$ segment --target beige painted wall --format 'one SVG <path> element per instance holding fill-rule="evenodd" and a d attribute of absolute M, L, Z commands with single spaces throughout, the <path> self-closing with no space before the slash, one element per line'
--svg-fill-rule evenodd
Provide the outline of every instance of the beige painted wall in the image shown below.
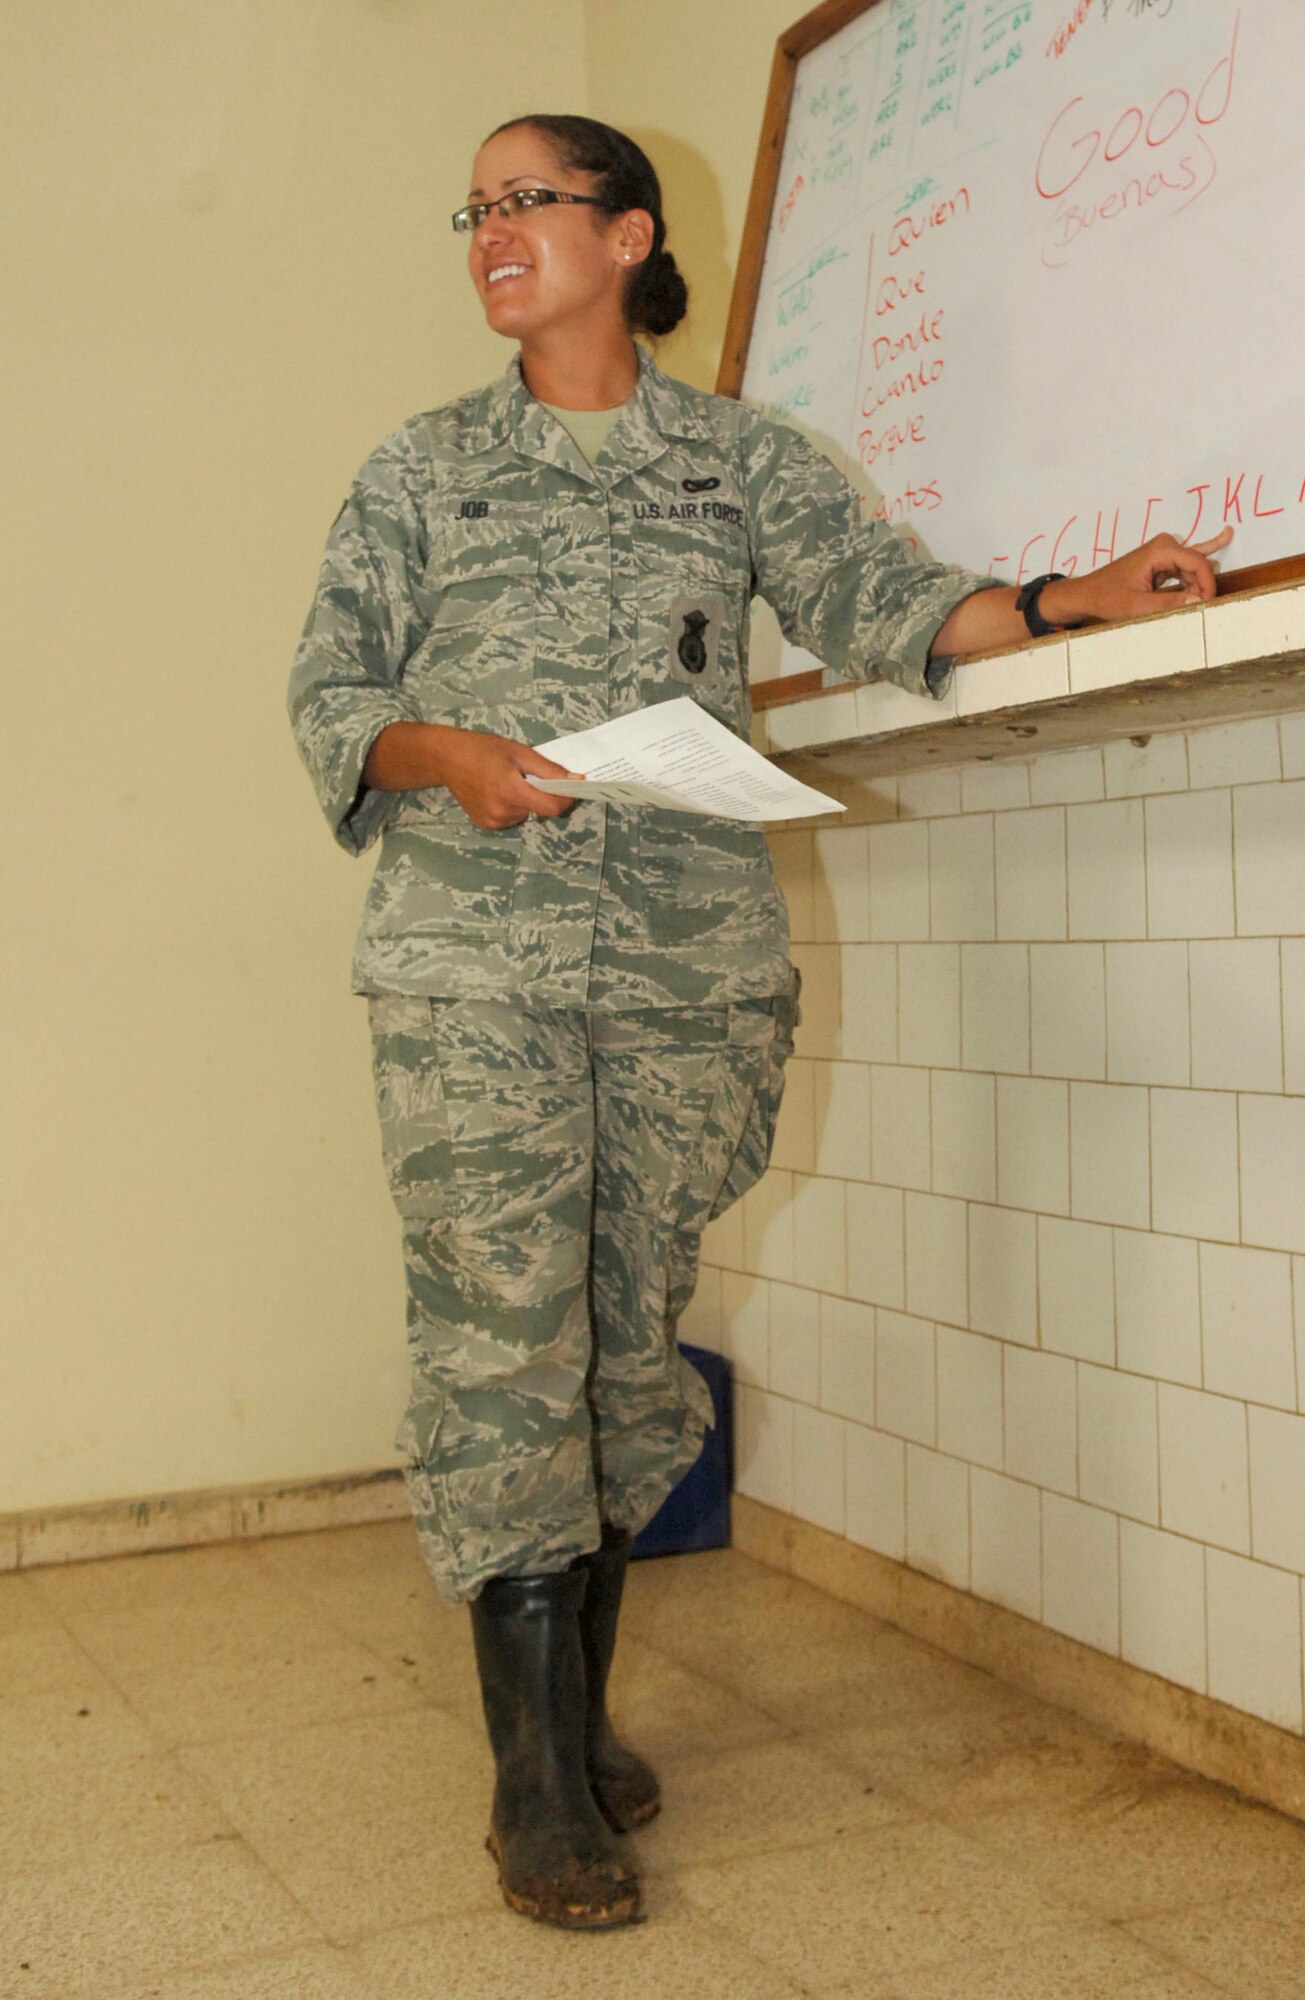
<path fill-rule="evenodd" d="M 630 0 L 585 0 L 589 113 L 630 132 L 651 155 L 662 179 L 669 244 L 691 285 L 690 315 L 684 325 L 662 343 L 658 359 L 674 376 L 714 389 L 776 36 L 805 11 L 798 0 L 656 0 L 636 5 Z"/>
<path fill-rule="evenodd" d="M 662 348 L 666 366 L 705 387 L 713 384 L 774 38 L 797 7 L 741 0 L 516 0 L 510 33 L 473 32 L 454 0 L 382 5 L 376 0 L 197 0 L 195 5 L 66 0 L 58 21 L 10 8 L 0 29 L 10 208 L 3 335 L 23 396 L 6 410 L 15 754 L 6 894 L 9 1159 L 5 1393 L 0 1398 L 0 1512 L 386 1465 L 405 1383 L 398 1231 L 379 1173 L 363 1007 L 348 992 L 348 957 L 366 876 L 329 841 L 282 716 L 285 677 L 327 528 L 354 467 L 393 423 L 497 373 L 507 352 L 481 325 L 447 221 L 484 128 L 529 107 L 585 109 L 635 130 L 662 168 L 674 246 L 695 290 L 690 325 Z"/>
<path fill-rule="evenodd" d="M 348 994 L 348 955 L 366 877 L 331 842 L 288 738 L 285 677 L 328 527 L 357 462 L 402 417 L 488 379 L 508 357 L 480 320 L 448 222 L 482 131 L 512 112 L 584 98 L 581 0 L 515 0 L 511 33 L 475 24 L 456 0 L 188 0 L 64 0 L 56 12 L 8 7 L 0 32 L 7 205 L 3 342 L 22 400 L 6 403 L 10 743 L 6 887 L 7 1221 L 0 1511 L 388 1464 L 405 1379 L 398 1229 L 378 1167 L 363 1005 Z"/>

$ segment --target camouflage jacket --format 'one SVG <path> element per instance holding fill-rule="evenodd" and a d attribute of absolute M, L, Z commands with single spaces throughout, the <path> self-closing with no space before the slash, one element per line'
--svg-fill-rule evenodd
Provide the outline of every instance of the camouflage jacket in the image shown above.
<path fill-rule="evenodd" d="M 949 669 L 924 677 L 929 641 L 956 602 L 989 581 L 958 568 L 919 563 L 883 525 L 862 522 L 858 499 L 831 464 L 794 431 L 762 419 L 744 405 L 673 382 L 641 351 L 641 380 L 591 468 L 561 425 L 526 390 L 517 358 L 494 385 L 402 424 L 364 464 L 334 525 L 291 679 L 289 706 L 296 739 L 335 837 L 355 855 L 383 834 L 382 852 L 365 905 L 353 970 L 354 990 L 471 997 L 526 995 L 539 1004 L 612 1007 L 719 1002 L 777 994 L 789 986 L 786 918 L 760 828 L 710 818 L 580 803 L 563 818 L 535 818 L 500 832 L 477 829 L 444 788 L 382 794 L 361 784 L 362 765 L 377 733 L 396 720 L 439 722 L 536 743 L 687 692 L 740 734 L 748 734 L 747 625 L 754 592 L 773 605 L 785 634 L 837 669 L 889 678 L 912 691 L 942 693 Z"/>

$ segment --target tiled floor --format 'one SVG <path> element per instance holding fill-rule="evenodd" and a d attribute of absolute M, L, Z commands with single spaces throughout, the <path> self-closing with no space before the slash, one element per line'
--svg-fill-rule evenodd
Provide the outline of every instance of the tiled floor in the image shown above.
<path fill-rule="evenodd" d="M 1305 1829 L 1019 1694 L 823 1594 L 729 1552 L 640 1564 L 631 1573 L 614 1708 L 630 1739 L 660 1765 L 666 1810 L 633 1844 L 646 1877 L 647 1925 L 588 1938 L 546 1931 L 504 1910 L 484 1843 L 490 1780 L 465 1617 L 437 1600 L 406 1521 L 0 1576 L 0 1997 L 10 2000 L 570 2000 L 581 1989 L 623 2000 L 828 2000 L 1200 2000 L 1298 2000 L 1305 1991 Z"/>

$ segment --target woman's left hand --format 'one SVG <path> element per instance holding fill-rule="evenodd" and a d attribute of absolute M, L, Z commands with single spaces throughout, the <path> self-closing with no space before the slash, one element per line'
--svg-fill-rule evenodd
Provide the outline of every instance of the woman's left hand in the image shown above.
<path fill-rule="evenodd" d="M 1052 624 L 1069 624 L 1081 619 L 1118 622 L 1212 599 L 1216 592 L 1216 572 L 1210 558 L 1226 546 L 1234 533 L 1229 524 L 1217 535 L 1201 543 L 1185 544 L 1168 534 L 1160 534 L 1101 569 L 1044 586 L 1039 599 L 1039 613 Z"/>
<path fill-rule="evenodd" d="M 1201 543 L 1185 544 L 1168 534 L 1160 534 L 1101 569 L 1045 584 L 1038 595 L 1038 612 L 1051 627 L 1071 627 L 1080 623 L 1121 622 L 1212 599 L 1216 593 L 1216 570 L 1210 559 L 1227 545 L 1234 531 L 1227 525 L 1219 534 Z M 1008 587 L 976 591 L 954 607 L 931 641 L 930 656 L 975 656 L 1029 643 L 1026 619 L 1016 608 L 1017 589 Z"/>

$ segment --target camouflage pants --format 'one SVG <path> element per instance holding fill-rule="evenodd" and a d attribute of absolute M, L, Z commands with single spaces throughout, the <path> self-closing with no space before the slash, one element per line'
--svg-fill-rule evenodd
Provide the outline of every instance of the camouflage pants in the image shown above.
<path fill-rule="evenodd" d="M 444 1596 L 465 1600 L 496 1574 L 561 1570 L 600 1541 L 600 1519 L 638 1532 L 697 1455 L 713 1410 L 707 1386 L 676 1350 L 675 1323 L 694 1292 L 701 1229 L 759 1178 L 768 1158 L 796 1010 L 794 994 L 718 1007 L 603 1012 L 533 1007 L 521 1001 L 371 997 L 375 1081 L 387 1175 L 404 1226 L 411 1397 L 397 1434 L 422 1552 Z"/>

